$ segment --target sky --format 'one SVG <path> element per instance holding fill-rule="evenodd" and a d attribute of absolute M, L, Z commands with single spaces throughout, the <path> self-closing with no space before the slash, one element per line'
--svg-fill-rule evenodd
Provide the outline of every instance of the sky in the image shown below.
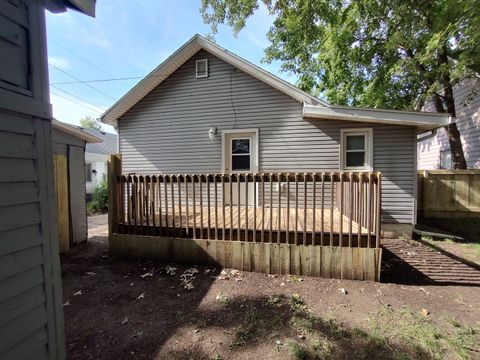
<path fill-rule="evenodd" d="M 97 0 L 96 17 L 92 18 L 71 10 L 65 13 L 57 14 L 47 13 L 47 33 L 51 99 L 54 117 L 61 121 L 78 125 L 81 118 L 88 115 L 97 118 L 146 75 L 163 61 L 195 34 L 206 35 L 210 33 L 210 26 L 204 24 L 199 10 L 201 5 L 200 0 Z M 260 8 L 247 22 L 246 27 L 235 37 L 230 29 L 221 25 L 215 38 L 217 44 L 284 79 L 291 82 L 295 80 L 290 74 L 280 73 L 280 63 L 267 64 L 260 61 L 264 55 L 264 50 L 268 45 L 266 34 L 273 21 L 266 8 Z M 104 130 L 114 132 L 112 126 L 104 125 Z M 110 80 L 126 77 L 135 79 L 120 81 Z M 99 82 L 84 82 L 92 80 L 108 80 Z"/>

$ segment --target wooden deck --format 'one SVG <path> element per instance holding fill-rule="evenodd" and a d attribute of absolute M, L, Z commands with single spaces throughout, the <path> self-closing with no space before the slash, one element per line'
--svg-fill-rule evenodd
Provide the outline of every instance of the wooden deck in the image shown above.
<path fill-rule="evenodd" d="M 340 212 L 336 209 L 324 209 L 323 213 L 318 209 L 298 209 L 298 213 L 295 209 L 277 208 L 259 208 L 240 206 L 211 207 L 189 206 L 178 206 L 168 209 L 168 213 L 149 217 L 138 215 L 138 221 L 125 219 L 120 225 L 120 232 L 128 234 L 171 236 L 199 239 L 222 240 L 235 240 L 260 242 L 300 244 L 331 245 L 336 246 L 340 245 L 338 240 L 342 234 L 342 246 L 367 247 L 367 240 L 374 241 L 376 235 L 368 233 L 366 227 L 360 227 L 358 223 L 345 216 L 341 217 Z M 369 246 L 374 246 L 372 242 Z"/>

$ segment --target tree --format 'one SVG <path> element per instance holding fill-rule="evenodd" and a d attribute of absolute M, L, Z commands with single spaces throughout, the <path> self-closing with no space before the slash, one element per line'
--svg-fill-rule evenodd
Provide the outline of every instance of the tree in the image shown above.
<path fill-rule="evenodd" d="M 102 130 L 102 127 L 99 121 L 96 119 L 90 116 L 84 116 L 84 117 L 80 119 L 80 125 L 81 127 L 95 130 L 100 131 Z"/>
<path fill-rule="evenodd" d="M 246 24 L 246 19 L 254 13 L 262 2 L 275 19 L 267 35 L 271 45 L 265 50 L 265 61 L 281 60 L 283 70 L 298 75 L 298 86 L 304 90 L 324 97 L 333 104 L 404 110 L 419 110 L 427 100 L 432 101 L 436 111 L 456 116 L 453 87 L 480 65 L 480 0 L 237 0 L 202 0 L 201 12 L 205 22 L 210 24 L 215 35 L 219 24 L 227 24 L 236 35 Z M 455 123 L 446 126 L 452 154 L 453 168 L 467 168 L 459 132 Z"/>

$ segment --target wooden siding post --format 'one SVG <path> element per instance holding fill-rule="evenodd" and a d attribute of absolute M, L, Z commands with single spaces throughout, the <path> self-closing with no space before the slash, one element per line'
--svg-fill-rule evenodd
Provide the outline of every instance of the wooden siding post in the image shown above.
<path fill-rule="evenodd" d="M 110 239 L 113 233 L 118 233 L 119 226 L 119 217 L 117 184 L 118 184 L 118 178 L 121 174 L 122 169 L 121 160 L 121 156 L 122 155 L 118 154 L 108 156 L 107 168 L 108 180 L 108 208 L 109 230 L 109 237 Z"/>

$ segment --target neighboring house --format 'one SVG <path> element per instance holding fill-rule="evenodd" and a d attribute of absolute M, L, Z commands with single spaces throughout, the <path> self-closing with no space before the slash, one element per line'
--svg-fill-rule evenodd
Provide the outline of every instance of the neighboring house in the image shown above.
<path fill-rule="evenodd" d="M 52 155 L 52 112 L 49 98 L 45 19 L 45 8 L 55 12 L 65 11 L 68 6 L 93 16 L 95 4 L 94 0 L 18 0 L 12 1 L 0 0 L 0 157 L 0 250 L 0 360 L 47 359 L 65 359 L 63 316 L 57 230 L 55 222 L 55 191 Z"/>
<path fill-rule="evenodd" d="M 93 145 L 101 143 L 101 139 L 81 130 L 77 127 L 53 119 L 52 124 L 53 129 L 52 134 L 54 161 L 55 179 L 57 202 L 57 221 L 59 236 L 60 252 L 65 252 L 69 250 L 70 246 L 87 240 L 87 224 L 85 180 L 86 169 L 85 160 L 85 148 L 89 145 Z"/>
<path fill-rule="evenodd" d="M 382 223 L 385 236 L 411 235 L 416 218 L 416 144 L 417 134 L 445 125 L 449 120 L 448 115 L 332 106 L 308 94 L 200 36 L 196 35 L 145 78 L 102 115 L 102 121 L 117 127 L 123 173 L 152 174 L 229 173 L 240 171 L 265 173 L 276 172 L 380 171 L 382 175 Z"/>
<path fill-rule="evenodd" d="M 86 188 L 87 194 L 91 194 L 96 186 L 107 176 L 107 160 L 109 155 L 118 153 L 118 139 L 116 134 L 85 128 L 79 128 L 103 141 L 96 143 L 87 143 L 85 151 L 85 166 Z"/>
<path fill-rule="evenodd" d="M 454 94 L 456 110 L 456 123 L 461 136 L 466 162 L 469 169 L 480 169 L 480 78 L 476 77 L 467 79 L 454 88 Z M 452 169 L 452 163 L 450 147 L 446 130 L 442 128 L 434 132 L 433 136 L 419 137 L 418 146 L 418 170 Z"/>

